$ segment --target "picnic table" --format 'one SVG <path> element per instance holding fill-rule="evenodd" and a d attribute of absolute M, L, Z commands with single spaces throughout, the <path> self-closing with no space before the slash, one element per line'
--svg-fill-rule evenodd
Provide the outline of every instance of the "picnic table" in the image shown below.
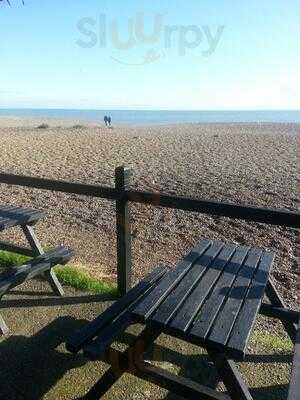
<path fill-rule="evenodd" d="M 129 372 L 141 378 L 151 381 L 188 399 L 251 400 L 252 396 L 235 363 L 244 359 L 249 339 L 258 313 L 281 319 L 292 340 L 296 337 L 296 322 L 299 318 L 299 313 L 288 311 L 270 279 L 270 274 L 274 259 L 274 253 L 254 247 L 228 244 L 213 240 L 202 240 L 177 265 L 174 269 L 169 271 L 161 267 L 157 269 L 98 317 L 73 335 L 67 342 L 67 349 L 72 352 L 77 352 L 81 349 L 90 360 L 105 359 L 111 366 L 108 370 L 84 398 L 93 399 L 101 397 L 119 378 L 125 372 Z M 182 377 L 175 376 L 143 359 L 144 351 L 163 333 L 205 348 L 229 394 L 222 393 Z M 128 326 L 138 322 L 144 325 L 144 329 L 131 346 L 123 353 L 110 346 Z M 262 303 L 264 295 L 269 299 L 269 303 Z"/>
<path fill-rule="evenodd" d="M 49 282 L 55 294 L 60 296 L 64 296 L 64 291 L 53 270 L 52 267 L 58 264 L 64 264 L 71 258 L 72 252 L 62 246 L 45 253 L 40 242 L 37 237 L 34 230 L 34 225 L 46 215 L 43 211 L 36 210 L 29 208 L 18 207 L 9 205 L 0 205 L 0 233 L 13 227 L 19 227 L 22 231 L 29 246 L 27 247 L 20 246 L 10 242 L 4 241 L 0 241 L 0 250 L 5 250 L 11 252 L 21 254 L 33 258 L 22 266 L 13 268 L 0 274 L 0 301 L 4 294 L 12 288 L 27 280 L 39 274 L 43 273 Z M 0 314 L 0 333 L 7 333 L 8 329 L 3 319 Z"/>

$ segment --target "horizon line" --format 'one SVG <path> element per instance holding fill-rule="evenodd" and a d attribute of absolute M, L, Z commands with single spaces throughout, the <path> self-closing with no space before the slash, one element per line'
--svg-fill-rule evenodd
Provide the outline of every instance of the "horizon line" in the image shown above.
<path fill-rule="evenodd" d="M 287 108 L 273 108 L 259 109 L 251 108 L 247 109 L 245 108 L 241 109 L 237 108 L 225 109 L 197 109 L 163 108 L 116 108 L 112 107 L 94 108 L 81 108 L 59 107 L 4 107 L 0 106 L 0 110 L 53 110 L 76 111 L 156 111 L 179 112 L 240 112 L 274 112 L 278 111 L 283 112 L 300 112 L 300 107 L 299 109 Z"/>

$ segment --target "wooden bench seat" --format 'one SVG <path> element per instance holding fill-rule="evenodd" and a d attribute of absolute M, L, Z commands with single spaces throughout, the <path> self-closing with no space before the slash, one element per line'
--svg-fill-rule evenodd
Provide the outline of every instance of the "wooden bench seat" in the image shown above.
<path fill-rule="evenodd" d="M 21 266 L 9 268 L 4 272 L 0 274 L 0 298 L 9 290 L 32 278 L 49 270 L 53 267 L 59 264 L 64 265 L 71 259 L 72 255 L 71 251 L 64 247 L 59 247 L 46 253 L 31 260 L 26 264 Z"/>
<path fill-rule="evenodd" d="M 126 329 L 133 321 L 131 317 L 131 311 L 136 302 L 144 297 L 148 292 L 161 278 L 166 272 L 168 268 L 162 267 L 158 267 L 148 275 L 134 287 L 124 296 L 115 302 L 99 316 L 76 332 L 73 336 L 70 337 L 66 343 L 66 347 L 71 353 L 76 353 L 82 349 L 89 353 L 89 346 L 92 342 L 93 344 L 92 348 L 96 348 L 96 352 L 90 354 L 93 359 L 100 357 L 103 353 L 120 333 Z M 97 338 L 94 342 L 93 340 L 97 335 Z"/>
<path fill-rule="evenodd" d="M 71 259 L 73 255 L 72 251 L 64 247 L 58 247 L 39 256 L 29 261 L 25 265 L 9 268 L 0 274 L 0 299 L 11 289 L 36 276 L 47 272 L 51 272 L 52 268 L 57 265 L 64 265 Z M 3 319 L 0 314 L 0 333 L 5 334 L 9 331 Z"/>

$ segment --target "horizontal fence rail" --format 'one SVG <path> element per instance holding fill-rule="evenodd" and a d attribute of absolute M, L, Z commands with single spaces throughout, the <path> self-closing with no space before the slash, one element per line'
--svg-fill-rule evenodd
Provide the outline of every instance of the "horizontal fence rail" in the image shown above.
<path fill-rule="evenodd" d="M 84 184 L 78 183 L 59 180 L 54 180 L 43 178 L 1 173 L 0 176 L 0 183 L 10 184 L 13 185 L 33 188 L 37 189 L 48 190 L 67 193 L 72 194 L 85 195 L 87 196 L 103 198 L 111 200 L 116 200 L 120 197 L 120 193 L 116 189 L 97 185 Z"/>
<path fill-rule="evenodd" d="M 189 211 L 224 217 L 240 219 L 256 222 L 295 228 L 300 228 L 300 213 L 286 210 L 267 208 L 263 208 L 251 206 L 245 206 L 216 201 L 201 200 L 183 197 L 177 197 L 165 194 L 134 191 L 129 191 L 126 192 L 129 201 L 157 206 Z"/>
<path fill-rule="evenodd" d="M 130 190 L 119 191 L 118 189 L 97 185 L 84 184 L 72 182 L 19 175 L 7 174 L 0 173 L 0 183 L 2 183 L 39 189 L 62 192 L 72 194 L 76 194 L 113 200 L 118 200 L 125 196 L 127 200 L 132 202 L 156 206 L 195 212 L 256 222 L 295 228 L 300 228 L 300 212 L 294 211 L 240 205 L 217 201 L 196 199 L 185 197 L 181 197 L 158 193 L 154 193 Z"/>
<path fill-rule="evenodd" d="M 115 169 L 115 187 L 109 187 L 34 177 L 0 173 L 0 183 L 37 189 L 89 196 L 99 198 L 116 201 L 116 224 L 117 246 L 117 262 L 118 284 L 119 293 L 122 295 L 130 290 L 131 282 L 131 236 L 130 213 L 129 204 L 130 202 L 194 212 L 223 217 L 239 219 L 249 221 L 299 229 L 300 227 L 300 212 L 285 210 L 240 205 L 217 201 L 196 199 L 185 197 L 175 196 L 164 194 L 158 192 L 154 193 L 132 190 L 129 189 L 130 181 L 130 171 L 126 168 L 122 166 Z"/>

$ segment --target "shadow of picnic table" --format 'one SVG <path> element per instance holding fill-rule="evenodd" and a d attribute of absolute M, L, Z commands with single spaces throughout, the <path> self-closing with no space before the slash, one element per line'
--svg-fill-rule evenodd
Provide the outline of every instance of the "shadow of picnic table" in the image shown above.
<path fill-rule="evenodd" d="M 63 377 L 65 373 L 71 369 L 79 367 L 85 364 L 86 360 L 80 355 L 76 357 L 63 351 L 58 348 L 72 332 L 82 326 L 87 321 L 77 320 L 71 317 L 59 317 L 31 337 L 19 336 L 11 336 L 3 340 L 0 344 L 0 358 L 1 362 L 0 375 L 0 399 L 6 400 L 25 399 L 35 400 L 42 399 L 45 394 Z"/>
<path fill-rule="evenodd" d="M 58 318 L 30 337 L 22 336 L 11 336 L 0 343 L 0 400 L 38 400 L 44 397 L 69 370 L 79 368 L 89 361 L 80 354 L 73 355 L 66 352 L 64 346 L 66 339 L 76 330 L 86 324 L 86 320 L 78 320 L 72 317 L 67 316 Z M 192 379 L 199 383 L 215 388 L 219 382 L 218 376 L 206 354 L 198 354 L 190 355 L 181 353 L 179 347 L 177 351 L 155 344 L 147 353 L 147 360 L 178 366 L 179 374 Z M 279 385 L 253 388 L 251 392 L 255 400 L 284 400 L 287 396 L 287 385 Z M 254 355 L 247 355 L 246 361 L 252 363 L 289 363 L 292 358 L 288 355 L 274 355 L 270 354 Z M 119 340 L 124 343 L 130 343 L 134 338 L 133 334 L 125 332 Z M 70 399 L 79 399 L 77 388 L 75 384 L 70 390 Z M 165 398 L 169 400 L 182 399 L 170 392 Z"/>

